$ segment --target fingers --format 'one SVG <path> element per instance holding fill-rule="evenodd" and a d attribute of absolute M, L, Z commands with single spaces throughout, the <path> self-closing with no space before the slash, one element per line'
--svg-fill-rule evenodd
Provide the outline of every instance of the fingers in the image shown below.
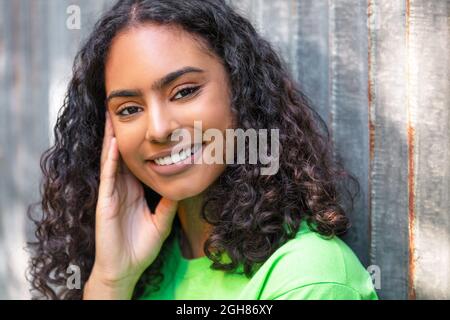
<path fill-rule="evenodd" d="M 164 197 L 162 197 L 155 210 L 154 219 L 155 224 L 160 231 L 166 238 L 170 233 L 174 218 L 176 214 L 178 206 L 178 201 L 170 200 Z"/>
<path fill-rule="evenodd" d="M 106 158 L 102 168 L 100 176 L 99 197 L 104 198 L 109 198 L 112 196 L 114 189 L 119 159 L 119 154 L 117 146 L 117 142 L 114 136 L 109 143 L 109 149 L 106 155 Z"/>
<path fill-rule="evenodd" d="M 113 129 L 110 116 L 108 111 L 107 110 L 105 117 L 105 125 L 103 142 L 101 156 L 101 168 L 102 168 L 106 160 L 110 146 L 111 140 L 114 135 Z"/>

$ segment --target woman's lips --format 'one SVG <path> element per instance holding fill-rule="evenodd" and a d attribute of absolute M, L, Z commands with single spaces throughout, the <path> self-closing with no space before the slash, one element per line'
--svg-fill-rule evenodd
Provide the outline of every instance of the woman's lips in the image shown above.
<path fill-rule="evenodd" d="M 185 171 L 189 168 L 194 165 L 197 159 L 202 156 L 202 152 L 204 148 L 205 144 L 204 142 L 201 147 L 195 153 L 183 160 L 176 163 L 171 164 L 167 165 L 159 165 L 153 160 L 146 161 L 152 170 L 161 175 L 166 176 L 174 175 Z"/>

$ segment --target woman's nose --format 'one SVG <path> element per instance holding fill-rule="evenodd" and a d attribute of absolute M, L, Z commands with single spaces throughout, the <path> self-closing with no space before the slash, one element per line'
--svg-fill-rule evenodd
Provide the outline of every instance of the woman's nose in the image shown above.
<path fill-rule="evenodd" d="M 178 121 L 173 117 L 171 112 L 161 104 L 154 104 L 148 108 L 148 122 L 146 134 L 146 139 L 153 143 L 167 143 L 171 141 L 171 135 L 179 126 Z"/>

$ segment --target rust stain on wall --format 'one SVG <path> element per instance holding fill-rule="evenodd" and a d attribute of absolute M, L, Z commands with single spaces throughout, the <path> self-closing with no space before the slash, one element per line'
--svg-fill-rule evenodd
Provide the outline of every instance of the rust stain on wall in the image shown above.
<path fill-rule="evenodd" d="M 408 96 L 409 90 L 407 90 L 406 98 L 407 108 L 407 133 L 408 155 L 408 216 L 409 220 L 408 227 L 408 238 L 409 244 L 408 251 L 409 255 L 408 262 L 408 299 L 416 299 L 416 296 L 414 280 L 415 266 L 414 255 L 415 251 L 414 234 L 415 210 L 415 189 L 414 164 L 415 131 L 411 121 L 409 94 Z M 408 89 L 410 71 L 409 56 L 410 14 L 410 0 L 406 0 L 405 24 L 406 30 L 406 50 L 408 56 L 406 81 Z"/>

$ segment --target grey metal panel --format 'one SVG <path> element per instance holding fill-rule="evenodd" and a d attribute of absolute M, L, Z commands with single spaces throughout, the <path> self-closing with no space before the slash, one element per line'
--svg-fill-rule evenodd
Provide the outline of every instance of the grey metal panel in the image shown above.
<path fill-rule="evenodd" d="M 330 100 L 329 96 L 330 90 L 329 86 L 330 74 L 329 47 L 329 8 L 328 1 L 306 0 L 298 1 L 298 34 L 297 38 L 295 63 L 296 67 L 293 72 L 300 87 L 312 102 L 315 108 L 327 123 L 330 119 Z"/>
<path fill-rule="evenodd" d="M 47 1 L 48 5 L 48 12 L 46 16 L 49 21 L 47 32 L 50 40 L 49 47 L 49 54 L 50 92 L 50 106 L 48 123 L 50 144 L 53 138 L 52 132 L 56 119 L 56 113 L 61 106 L 66 87 L 71 75 L 71 70 L 74 58 L 76 53 L 80 48 L 81 43 L 88 35 L 94 24 L 100 16 L 104 8 L 109 6 L 115 1 L 107 0 L 98 0 L 94 1 L 86 0 L 79 0 L 75 1 L 69 0 L 60 0 L 58 1 Z M 69 15 L 67 10 L 70 5 L 75 5 L 79 7 L 81 20 L 80 29 L 69 29 L 66 24 Z"/>
<path fill-rule="evenodd" d="M 405 99 L 407 95 L 407 88 L 406 69 L 403 60 L 407 53 L 405 20 L 406 8 L 404 2 L 396 1 L 389 1 L 369 0 L 369 9 L 372 15 L 369 30 L 369 49 L 370 55 L 369 59 L 370 71 L 369 79 L 371 87 L 369 106 L 370 114 L 371 143 L 370 156 L 370 208 L 372 220 L 371 238 L 371 263 L 379 266 L 381 270 L 381 286 L 380 297 L 387 299 L 395 298 L 402 299 L 408 298 L 408 277 L 409 271 L 408 212 L 408 152 L 407 129 L 407 107 Z"/>
<path fill-rule="evenodd" d="M 450 133 L 450 1 L 420 1 L 414 0 L 410 2 L 409 19 L 409 43 L 408 64 L 408 102 L 415 143 L 411 153 L 414 163 L 413 175 L 415 194 L 413 205 L 414 220 L 412 225 L 414 234 L 412 240 L 414 258 L 411 262 L 417 299 L 450 299 Z"/>
<path fill-rule="evenodd" d="M 251 1 L 226 1 L 230 4 L 241 14 L 249 19 L 260 34 L 270 40 L 273 45 L 284 59 L 287 64 L 290 68 L 295 78 L 297 75 L 297 46 L 299 42 L 298 27 L 301 1 L 292 0 L 276 1 L 258 0 Z"/>
<path fill-rule="evenodd" d="M 32 226 L 27 222 L 25 214 L 26 208 L 30 203 L 39 199 L 38 182 L 40 178 L 39 157 L 50 144 L 49 140 L 54 123 L 51 113 L 61 106 L 65 88 L 69 79 L 73 59 L 83 35 L 87 34 L 106 1 L 89 1 L 9 0 L 0 0 L 0 24 L 1 28 L 0 49 L 0 108 L 1 112 L 0 123 L 0 289 L 0 298 L 29 298 L 27 284 L 24 278 L 24 273 L 28 259 L 23 249 L 26 241 L 32 239 Z M 72 4 L 78 4 L 82 11 L 82 26 L 80 30 L 70 30 L 66 28 L 67 7 Z M 49 104 L 55 108 L 49 110 Z"/>
<path fill-rule="evenodd" d="M 1 84 L 0 88 L 2 121 L 0 129 L 2 155 L 0 169 L 1 180 L 0 195 L 0 241 L 2 247 L 0 261 L 2 288 L 0 293 L 2 298 L 26 298 L 28 294 L 24 276 L 27 261 L 27 257 L 23 249 L 26 239 L 26 220 L 25 213 L 26 207 L 31 199 L 36 200 L 38 192 L 39 166 L 38 159 L 47 143 L 47 119 L 48 83 L 46 58 L 47 50 L 47 39 L 45 12 L 46 1 L 5 1 L 1 1 L 2 41 Z"/>
<path fill-rule="evenodd" d="M 368 42 L 367 32 L 368 32 L 366 15 L 367 9 L 367 1 L 353 0 L 343 0 L 330 3 L 329 26 L 329 46 L 330 76 L 329 80 L 330 118 L 330 126 L 337 153 L 339 154 L 348 170 L 358 178 L 361 189 L 360 197 L 356 199 L 354 209 L 349 215 L 353 226 L 344 239 L 355 251 L 365 266 L 369 266 L 369 213 L 367 209 L 368 203 L 367 193 L 368 189 L 368 180 L 367 182 L 369 155 L 368 119 L 367 68 Z"/>

